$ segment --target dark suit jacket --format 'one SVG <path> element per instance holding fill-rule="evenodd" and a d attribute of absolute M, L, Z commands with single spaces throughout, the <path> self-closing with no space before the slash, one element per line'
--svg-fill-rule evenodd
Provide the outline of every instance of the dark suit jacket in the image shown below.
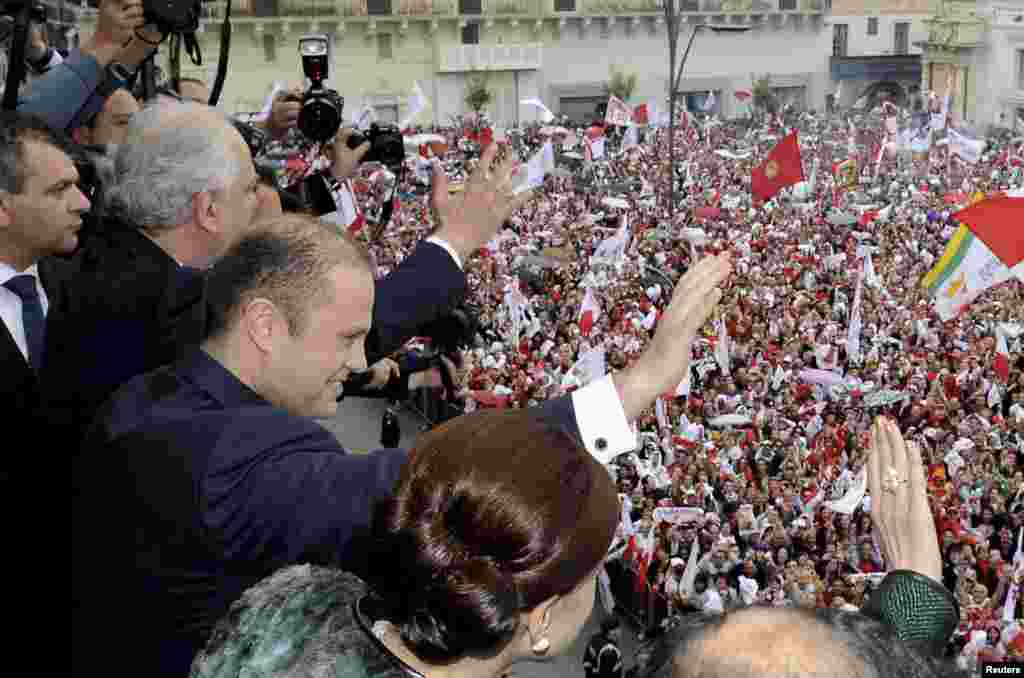
<path fill-rule="evenodd" d="M 5 421 L 9 421 L 14 430 L 25 435 L 10 435 L 10 440 L 37 440 L 50 429 L 47 413 L 44 409 L 40 380 L 19 349 L 6 325 L 0 320 L 0 400 L 0 411 Z M 68 269 L 67 263 L 58 259 L 44 259 L 38 263 L 38 274 L 50 303 L 50 309 L 54 309 L 54 296 L 58 294 L 66 278 Z M 10 464 L 22 455 L 13 454 L 6 456 L 2 474 L 11 473 Z"/>
<path fill-rule="evenodd" d="M 390 495 L 407 455 L 401 450 L 383 450 L 364 456 L 347 455 L 332 434 L 313 421 L 294 417 L 263 400 L 205 352 L 198 350 L 176 363 L 131 380 L 102 407 L 82 453 L 74 458 L 72 503 L 73 559 L 73 664 L 83 672 L 116 665 L 141 675 L 183 678 L 195 653 L 204 645 L 214 625 L 245 590 L 286 564 L 309 563 L 339 566 L 360 574 L 369 565 L 358 557 L 370 528 L 374 504 Z M 540 406 L 551 421 L 578 439 L 579 433 L 569 396 Z"/>
<path fill-rule="evenodd" d="M 202 276 L 181 267 L 157 245 L 130 225 L 111 221 L 70 261 L 69 281 L 52 300 L 47 336 L 48 360 L 40 377 L 53 412 L 76 442 L 83 435 L 99 407 L 121 385 L 133 377 L 166 365 L 200 344 L 205 328 Z M 376 284 L 371 335 L 367 339 L 367 356 L 370 363 L 397 349 L 421 327 L 433 321 L 465 296 L 465 275 L 440 246 L 423 242 L 396 270 Z"/>

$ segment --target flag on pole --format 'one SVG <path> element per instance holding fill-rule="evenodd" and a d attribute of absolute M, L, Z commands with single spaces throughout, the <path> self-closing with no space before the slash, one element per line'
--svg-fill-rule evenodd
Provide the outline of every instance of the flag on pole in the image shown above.
<path fill-rule="evenodd" d="M 951 127 L 946 131 L 949 139 L 949 152 L 959 157 L 964 161 L 970 164 L 977 164 L 981 157 L 982 152 L 986 145 L 985 141 L 967 137 Z"/>
<path fill-rule="evenodd" d="M 592 288 L 588 287 L 581 305 L 578 323 L 581 333 L 584 337 L 588 337 L 593 326 L 601 316 L 601 308 L 597 301 Z"/>
<path fill-rule="evenodd" d="M 851 159 L 836 164 L 833 169 L 833 174 L 837 188 L 852 188 L 858 185 L 859 174 L 856 160 Z"/>
<path fill-rule="evenodd" d="M 943 254 L 933 268 L 922 280 L 921 285 L 928 289 L 934 301 L 936 312 L 944 322 L 954 318 L 987 289 L 1009 280 L 1014 274 L 966 225 L 961 225 L 953 235 Z"/>
<path fill-rule="evenodd" d="M 409 128 L 417 117 L 428 107 L 429 103 L 418 82 L 414 82 L 408 104 L 408 115 L 399 125 L 399 129 L 403 130 Z"/>
<path fill-rule="evenodd" d="M 605 157 L 605 147 L 606 137 L 603 136 L 596 139 L 585 139 L 585 155 L 587 160 L 598 160 Z"/>
<path fill-rule="evenodd" d="M 983 241 L 997 258 L 1008 267 L 1013 275 L 1024 283 L 1024 231 L 1021 227 L 1024 219 L 1024 197 L 998 197 L 980 201 L 955 214 L 956 220 L 970 228 L 971 232 Z"/>
<path fill-rule="evenodd" d="M 717 101 L 714 91 L 709 91 L 707 96 L 704 102 L 703 109 L 705 112 L 709 112 L 715 109 Z"/>
<path fill-rule="evenodd" d="M 555 120 L 555 116 L 550 109 L 549 110 L 539 98 L 530 98 L 521 100 L 521 105 L 532 106 L 538 109 L 540 116 L 541 122 L 545 123 L 549 123 Z"/>
<path fill-rule="evenodd" d="M 1006 335 L 998 323 L 996 326 L 996 354 L 993 366 L 993 370 L 1005 384 L 1009 381 L 1009 350 Z"/>
<path fill-rule="evenodd" d="M 795 131 L 778 143 L 769 153 L 764 163 L 753 170 L 751 188 L 752 193 L 755 198 L 762 201 L 767 201 L 783 188 L 804 181 L 804 176 L 797 134 Z"/>
<path fill-rule="evenodd" d="M 555 169 L 555 163 L 552 143 L 548 140 L 528 162 L 525 166 L 520 166 L 516 173 L 518 183 L 512 192 L 517 194 L 540 187 L 543 183 L 546 175 Z"/>
<path fill-rule="evenodd" d="M 634 108 L 632 118 L 634 123 L 638 125 L 648 125 L 652 119 L 650 104 L 646 103 L 644 104 L 640 104 Z"/>
<path fill-rule="evenodd" d="M 633 117 L 633 112 L 631 108 L 619 98 L 611 95 L 607 103 L 605 120 L 607 124 L 619 126 L 627 126 Z"/>
<path fill-rule="evenodd" d="M 638 129 L 635 125 L 631 125 L 624 134 L 620 150 L 623 152 L 630 148 L 635 147 L 639 145 L 638 138 Z"/>
<path fill-rule="evenodd" d="M 849 360 L 858 361 L 860 354 L 860 342 L 862 327 L 861 309 L 863 292 L 863 285 L 866 272 L 866 259 L 862 263 L 861 270 L 858 276 L 856 289 L 849 323 L 846 349 Z"/>

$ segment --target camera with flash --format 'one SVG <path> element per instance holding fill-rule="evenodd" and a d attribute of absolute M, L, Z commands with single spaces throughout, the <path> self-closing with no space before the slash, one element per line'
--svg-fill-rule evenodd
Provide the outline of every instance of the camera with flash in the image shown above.
<path fill-rule="evenodd" d="M 327 142 L 336 135 L 341 125 L 344 106 L 344 100 L 337 91 L 323 86 L 329 74 L 330 49 L 328 36 L 323 34 L 311 34 L 300 37 L 299 48 L 304 76 L 310 80 L 309 88 L 302 97 L 298 123 L 299 130 L 310 140 L 321 143 Z"/>

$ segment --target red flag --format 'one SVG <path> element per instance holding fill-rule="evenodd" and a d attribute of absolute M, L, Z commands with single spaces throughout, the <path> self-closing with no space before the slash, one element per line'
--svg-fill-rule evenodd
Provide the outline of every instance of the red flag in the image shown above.
<path fill-rule="evenodd" d="M 365 225 L 365 220 L 361 210 L 357 212 L 355 220 L 349 225 L 348 229 L 348 233 L 353 236 L 360 232 Z"/>
<path fill-rule="evenodd" d="M 755 198 L 762 201 L 767 201 L 783 188 L 804 181 L 803 169 L 796 131 L 782 140 L 768 155 L 766 161 L 760 166 L 754 169 L 752 175 L 752 193 Z"/>
<path fill-rule="evenodd" d="M 649 123 L 647 103 L 641 104 L 635 107 L 633 113 L 633 122 L 639 125 L 645 125 Z"/>
<path fill-rule="evenodd" d="M 493 131 L 490 127 L 481 129 L 479 137 L 479 143 L 481 147 L 481 151 L 485 150 L 493 141 Z"/>
<path fill-rule="evenodd" d="M 429 159 L 428 146 L 425 144 L 419 144 L 418 151 L 420 156 L 425 159 Z"/>

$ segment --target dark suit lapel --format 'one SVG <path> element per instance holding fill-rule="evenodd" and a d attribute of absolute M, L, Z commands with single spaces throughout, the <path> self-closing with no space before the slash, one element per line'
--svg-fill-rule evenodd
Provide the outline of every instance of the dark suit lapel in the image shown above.
<path fill-rule="evenodd" d="M 9 329 L 5 323 L 0 320 L 0 359 L 0 364 L 5 372 L 9 369 L 15 370 L 4 380 L 12 383 L 17 383 L 29 380 L 36 382 L 36 376 L 15 341 Z"/>

